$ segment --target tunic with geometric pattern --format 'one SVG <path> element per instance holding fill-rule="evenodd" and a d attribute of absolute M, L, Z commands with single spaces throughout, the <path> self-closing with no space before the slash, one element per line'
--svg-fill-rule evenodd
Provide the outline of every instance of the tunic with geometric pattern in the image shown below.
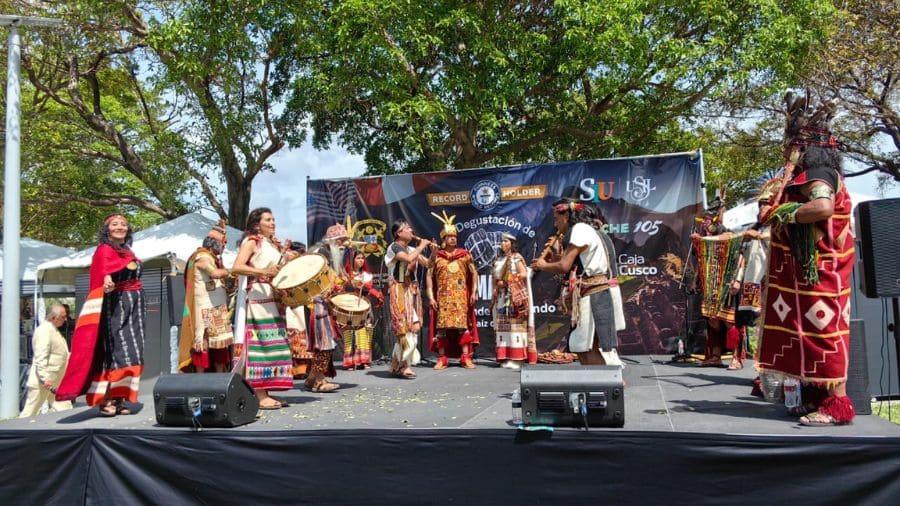
<path fill-rule="evenodd" d="M 797 190 L 805 183 L 821 179 L 837 187 L 834 198 L 834 214 L 828 219 L 815 223 L 816 230 L 821 237 L 816 243 L 819 282 L 808 284 L 800 275 L 802 270 L 798 261 L 793 255 L 786 227 L 773 227 L 770 258 L 764 307 L 765 315 L 761 342 L 758 354 L 758 369 L 772 370 L 800 379 L 805 382 L 831 386 L 846 380 L 849 354 L 851 274 L 855 260 L 854 238 L 850 226 L 851 200 L 841 177 L 833 175 L 824 180 L 814 170 L 798 174 L 786 189 L 787 200 L 798 202 L 808 201 Z"/>

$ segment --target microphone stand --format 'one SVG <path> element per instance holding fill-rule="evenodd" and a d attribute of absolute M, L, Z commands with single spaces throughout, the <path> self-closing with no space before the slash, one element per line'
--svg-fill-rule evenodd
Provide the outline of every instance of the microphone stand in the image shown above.
<path fill-rule="evenodd" d="M 692 361 L 693 338 L 689 322 L 689 318 L 692 313 L 692 302 L 695 294 L 693 292 L 685 294 L 685 309 L 683 329 L 684 331 L 684 340 L 678 339 L 683 342 L 684 348 L 681 353 L 676 349 L 669 363 L 687 363 Z M 684 261 L 682 276 L 677 288 L 682 291 L 684 287 L 685 274 L 687 271 L 694 252 L 693 238 L 690 245 Z M 696 231 L 697 222 L 696 218 L 692 218 L 691 237 Z M 698 271 L 694 273 L 695 280 L 699 273 Z"/>

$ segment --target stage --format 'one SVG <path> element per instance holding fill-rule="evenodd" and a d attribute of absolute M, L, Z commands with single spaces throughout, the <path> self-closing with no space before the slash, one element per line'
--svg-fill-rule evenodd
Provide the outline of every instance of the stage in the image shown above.
<path fill-rule="evenodd" d="M 851 426 L 817 428 L 801 427 L 779 407 L 750 395 L 753 366 L 737 371 L 668 363 L 669 356 L 625 357 L 626 424 L 622 429 L 518 431 L 511 425 L 510 393 L 518 386 L 519 373 L 481 360 L 476 370 L 416 368 L 416 380 L 392 379 L 383 365 L 365 371 L 339 372 L 336 381 L 344 387 L 333 394 L 316 394 L 297 389 L 279 395 L 292 406 L 280 411 L 262 411 L 258 421 L 235 429 L 207 429 L 198 433 L 187 428 L 157 427 L 152 408 L 152 381 L 142 382 L 142 408 L 134 415 L 105 419 L 83 405 L 64 413 L 42 415 L 36 419 L 0 421 L 0 450 L 4 463 L 0 475 L 0 497 L 4 504 L 208 503 L 234 501 L 238 486 L 242 503 L 373 503 L 412 504 L 458 502 L 546 503 L 550 501 L 585 502 L 633 502 L 663 498 L 670 503 L 812 500 L 818 503 L 890 502 L 900 496 L 900 426 L 874 416 L 858 416 Z"/>

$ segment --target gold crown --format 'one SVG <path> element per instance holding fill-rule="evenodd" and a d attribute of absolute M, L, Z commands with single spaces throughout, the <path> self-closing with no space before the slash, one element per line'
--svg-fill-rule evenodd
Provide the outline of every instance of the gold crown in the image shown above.
<path fill-rule="evenodd" d="M 433 212 L 430 213 L 441 222 L 443 226 L 440 232 L 440 236 L 442 240 L 446 235 L 453 235 L 455 236 L 459 234 L 455 225 L 454 226 L 455 215 L 448 216 L 445 210 L 442 210 L 442 215 L 439 215 Z"/>

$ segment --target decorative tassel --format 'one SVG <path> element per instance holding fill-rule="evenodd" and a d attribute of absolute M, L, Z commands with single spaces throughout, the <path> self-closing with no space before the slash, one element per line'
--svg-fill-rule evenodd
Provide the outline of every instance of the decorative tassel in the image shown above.
<path fill-rule="evenodd" d="M 802 204 L 798 202 L 787 202 L 777 207 L 770 216 L 769 222 L 776 222 L 776 226 L 785 227 L 790 241 L 791 252 L 800 267 L 800 276 L 808 284 L 813 285 L 819 283 L 818 266 L 818 251 L 815 244 L 815 231 L 814 224 L 802 224 L 796 223 L 796 214 Z"/>
<path fill-rule="evenodd" d="M 851 401 L 848 396 L 837 396 L 831 395 L 823 401 L 819 410 L 822 413 L 831 416 L 838 424 L 849 423 L 855 416 L 855 411 Z"/>

